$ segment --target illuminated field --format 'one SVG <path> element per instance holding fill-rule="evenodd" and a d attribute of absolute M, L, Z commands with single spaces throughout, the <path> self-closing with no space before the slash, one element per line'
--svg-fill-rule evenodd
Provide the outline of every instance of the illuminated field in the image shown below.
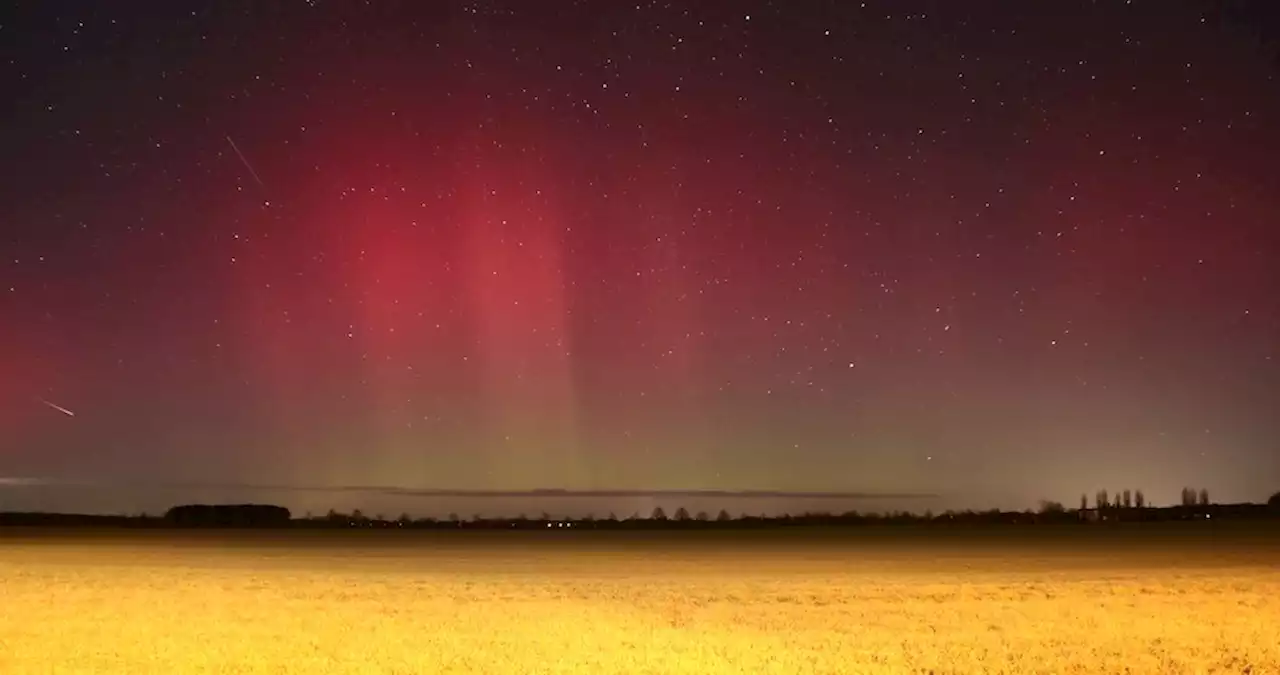
<path fill-rule="evenodd" d="M 1280 547 L 1274 533 L 1230 530 L 1192 532 L 1181 527 L 1127 531 L 1035 533 L 951 532 L 760 533 L 756 534 L 291 532 L 275 534 L 67 533 L 0 531 L 0 674 L 61 673 L 317 673 L 691 673 L 1254 673 L 1280 673 Z"/>

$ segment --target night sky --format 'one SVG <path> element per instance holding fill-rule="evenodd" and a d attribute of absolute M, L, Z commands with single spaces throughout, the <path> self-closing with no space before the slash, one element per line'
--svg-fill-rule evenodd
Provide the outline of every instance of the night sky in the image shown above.
<path fill-rule="evenodd" d="M 178 483 L 488 489 L 748 489 L 939 493 L 938 507 L 1032 506 L 1042 497 L 1076 503 L 1079 493 L 1142 487 L 1152 502 L 1175 502 L 1182 485 L 1206 486 L 1216 501 L 1261 500 L 1280 487 L 1280 124 L 1280 63 L 1249 3 L 1199 2 L 396 2 L 37 2 L 9 3 L 0 18 L 0 162 L 0 476 L 50 484 L 0 487 L 0 508 L 131 510 L 169 505 L 140 486 Z M 280 494 L 270 500 L 296 508 L 363 505 L 357 501 Z M 96 481 L 95 496 L 54 483 Z M 232 499 L 234 490 L 208 489 L 201 498 Z"/>

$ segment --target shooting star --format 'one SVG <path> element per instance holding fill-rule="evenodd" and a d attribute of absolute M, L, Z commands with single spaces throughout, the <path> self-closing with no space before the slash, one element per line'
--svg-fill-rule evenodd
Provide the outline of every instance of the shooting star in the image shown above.
<path fill-rule="evenodd" d="M 49 407 L 70 417 L 75 417 L 75 413 L 68 409 L 40 397 L 39 401 Z"/>
<path fill-rule="evenodd" d="M 233 150 L 250 173 L 254 180 L 265 190 L 265 185 L 243 153 L 240 150 L 229 135 L 224 136 Z"/>

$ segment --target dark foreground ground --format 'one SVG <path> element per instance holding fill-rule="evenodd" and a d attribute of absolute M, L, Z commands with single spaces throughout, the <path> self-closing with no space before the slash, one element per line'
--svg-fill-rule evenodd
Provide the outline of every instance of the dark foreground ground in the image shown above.
<path fill-rule="evenodd" d="M 1188 522 L 1100 525 L 1035 525 L 929 526 L 909 525 L 854 528 L 794 528 L 763 530 L 651 531 L 331 530 L 231 530 L 75 528 L 0 528 L 0 560 L 6 550 L 21 550 L 56 557 L 62 552 L 77 552 L 137 550 L 151 552 L 203 552 L 212 555 L 246 552 L 276 560 L 325 558 L 335 554 L 348 561 L 433 559 L 502 560 L 588 555 L 598 551 L 653 560 L 653 565 L 721 556 L 747 556 L 759 560 L 794 557 L 803 559 L 860 562 L 912 560 L 914 565 L 1005 557 L 1029 566 L 1082 565 L 1116 568 L 1157 565 L 1174 568 L 1280 563 L 1280 521 L 1242 522 Z"/>

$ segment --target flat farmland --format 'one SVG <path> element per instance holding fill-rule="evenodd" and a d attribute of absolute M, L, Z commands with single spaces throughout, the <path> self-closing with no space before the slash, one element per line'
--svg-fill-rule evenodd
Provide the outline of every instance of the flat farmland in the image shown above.
<path fill-rule="evenodd" d="M 1280 673 L 1280 532 L 1274 525 L 1193 524 L 1121 527 L 874 528 L 744 533 L 318 531 L 224 532 L 0 529 L 0 672 L 6 675 L 106 673 L 227 674 L 643 673 L 715 674 L 863 673 Z"/>

